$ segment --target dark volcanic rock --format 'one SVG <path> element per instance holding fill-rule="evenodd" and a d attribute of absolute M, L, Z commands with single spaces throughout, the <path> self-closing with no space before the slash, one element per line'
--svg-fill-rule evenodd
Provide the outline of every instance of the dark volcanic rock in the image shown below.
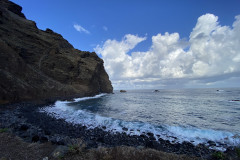
<path fill-rule="evenodd" d="M 0 75 L 0 103 L 9 103 L 28 100 L 46 100 L 50 102 L 60 97 L 69 98 L 75 97 L 88 96 L 100 93 L 112 93 L 112 86 L 108 76 L 104 69 L 103 62 L 95 53 L 86 52 L 74 49 L 72 45 L 60 35 L 49 29 L 45 31 L 38 29 L 35 22 L 25 19 L 24 15 L 21 11 L 21 7 L 7 0 L 1 0 L 0 3 Z"/>
<path fill-rule="evenodd" d="M 38 135 L 34 135 L 32 138 L 32 142 L 36 142 L 39 141 L 39 136 Z"/>
<path fill-rule="evenodd" d="M 25 131 L 30 127 L 28 125 L 24 124 L 22 125 L 21 125 L 20 129 L 24 131 Z"/>

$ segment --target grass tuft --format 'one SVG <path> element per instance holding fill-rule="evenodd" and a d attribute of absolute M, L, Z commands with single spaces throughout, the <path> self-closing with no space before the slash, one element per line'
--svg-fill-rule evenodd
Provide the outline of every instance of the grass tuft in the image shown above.
<path fill-rule="evenodd" d="M 224 160 L 224 154 L 223 153 L 218 151 L 219 152 L 216 152 L 212 154 L 212 158 L 216 160 Z"/>
<path fill-rule="evenodd" d="M 236 148 L 235 150 L 237 154 L 238 158 L 240 158 L 240 148 Z"/>
<path fill-rule="evenodd" d="M 0 128 L 0 133 L 3 133 L 8 131 L 8 128 Z"/>
<path fill-rule="evenodd" d="M 73 154 L 80 153 L 84 151 L 86 147 L 85 142 L 84 144 L 82 140 L 78 138 L 79 139 L 75 139 L 71 140 L 69 144 L 68 143 L 68 148 L 69 152 Z"/>

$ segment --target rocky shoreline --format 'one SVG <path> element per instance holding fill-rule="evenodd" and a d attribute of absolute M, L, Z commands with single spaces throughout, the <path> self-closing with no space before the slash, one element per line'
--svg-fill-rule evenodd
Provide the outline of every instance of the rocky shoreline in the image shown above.
<path fill-rule="evenodd" d="M 31 103 L 17 103 L 19 104 L 6 105 L 0 107 L 0 128 L 7 128 L 16 135 L 24 139 L 24 141 L 29 142 L 45 143 L 50 141 L 52 144 L 61 145 L 67 145 L 71 139 L 79 138 L 83 140 L 87 148 L 96 148 L 100 146 L 105 147 L 126 146 L 130 146 L 140 148 L 150 148 L 165 152 L 177 154 L 185 154 L 191 156 L 209 159 L 215 151 L 210 149 L 206 146 L 202 144 L 195 146 L 188 142 L 179 143 L 173 144 L 168 141 L 164 140 L 160 138 L 157 142 L 151 133 L 147 133 L 144 135 L 136 136 L 131 136 L 124 133 L 112 133 L 108 131 L 104 131 L 105 127 L 101 128 L 88 129 L 84 126 L 80 125 L 76 125 L 70 124 L 61 119 L 56 119 L 47 115 L 47 114 L 43 112 L 39 112 L 39 108 L 50 105 L 52 104 L 38 105 Z M 230 152 L 234 149 L 229 148 L 226 152 Z"/>

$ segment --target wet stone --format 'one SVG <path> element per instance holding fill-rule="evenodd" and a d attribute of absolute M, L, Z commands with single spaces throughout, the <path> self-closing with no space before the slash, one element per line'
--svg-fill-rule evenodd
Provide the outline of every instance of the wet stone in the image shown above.
<path fill-rule="evenodd" d="M 29 126 L 25 124 L 24 124 L 20 126 L 20 130 L 24 131 L 28 130 Z"/>
<path fill-rule="evenodd" d="M 98 140 L 96 141 L 103 143 L 104 142 L 104 138 L 100 137 L 96 139 Z"/>
<path fill-rule="evenodd" d="M 156 140 L 155 137 L 151 136 L 151 137 L 148 138 L 153 141 Z"/>
<path fill-rule="evenodd" d="M 141 134 L 140 137 L 145 138 L 146 138 L 146 135 L 145 134 Z"/>
<path fill-rule="evenodd" d="M 23 138 L 25 138 L 29 137 L 28 133 L 26 132 L 24 132 L 19 135 Z"/>
<path fill-rule="evenodd" d="M 48 138 L 43 136 L 43 137 L 40 138 L 40 142 L 43 143 L 48 142 Z"/>
<path fill-rule="evenodd" d="M 39 141 L 39 137 L 40 136 L 36 135 L 32 137 L 32 142 L 38 142 Z"/>
<path fill-rule="evenodd" d="M 155 135 L 153 133 L 149 132 L 147 134 L 148 136 L 153 137 Z"/>
<path fill-rule="evenodd" d="M 213 141 L 208 141 L 207 143 L 211 146 L 216 146 L 216 143 Z"/>
<path fill-rule="evenodd" d="M 45 135 L 51 135 L 51 132 L 48 130 L 46 130 L 44 131 Z"/>

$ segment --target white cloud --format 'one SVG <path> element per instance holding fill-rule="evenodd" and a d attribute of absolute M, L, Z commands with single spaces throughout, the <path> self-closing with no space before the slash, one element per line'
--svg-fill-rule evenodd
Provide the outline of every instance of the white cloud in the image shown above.
<path fill-rule="evenodd" d="M 190 82 L 195 82 L 209 84 L 215 84 L 211 82 L 221 81 L 233 77 L 240 77 L 240 16 L 236 16 L 232 27 L 228 26 L 221 26 L 218 22 L 218 17 L 212 14 L 205 14 L 199 18 L 189 37 L 189 41 L 185 41 L 181 39 L 178 33 L 173 33 L 157 34 L 156 36 L 152 36 L 152 44 L 150 49 L 145 52 L 130 52 L 135 46 L 147 38 L 129 34 L 124 36 L 124 38 L 120 41 L 108 39 L 102 46 L 98 45 L 95 49 L 97 53 L 102 55 L 105 67 L 115 88 L 122 87 L 127 84 L 133 87 L 147 87 L 171 85 L 175 85 L 194 84 Z M 184 48 L 190 48 L 186 51 Z"/>
<path fill-rule="evenodd" d="M 76 24 L 75 23 L 73 27 L 79 32 L 83 32 L 87 34 L 89 34 L 91 33 L 80 25 Z"/>
<path fill-rule="evenodd" d="M 108 28 L 105 26 L 103 26 L 103 30 L 106 31 L 108 31 Z"/>
<path fill-rule="evenodd" d="M 96 52 L 101 54 L 105 62 L 105 67 L 107 71 L 111 78 L 119 80 L 123 78 L 126 78 L 131 77 L 135 75 L 135 73 L 132 73 L 133 69 L 127 69 L 130 67 L 135 67 L 136 64 L 132 64 L 134 63 L 132 57 L 127 54 L 130 50 L 134 48 L 137 44 L 146 39 L 145 37 L 140 37 L 133 35 L 128 34 L 124 36 L 124 37 L 121 41 L 111 40 L 107 40 L 102 47 L 98 45 L 95 49 Z"/>

